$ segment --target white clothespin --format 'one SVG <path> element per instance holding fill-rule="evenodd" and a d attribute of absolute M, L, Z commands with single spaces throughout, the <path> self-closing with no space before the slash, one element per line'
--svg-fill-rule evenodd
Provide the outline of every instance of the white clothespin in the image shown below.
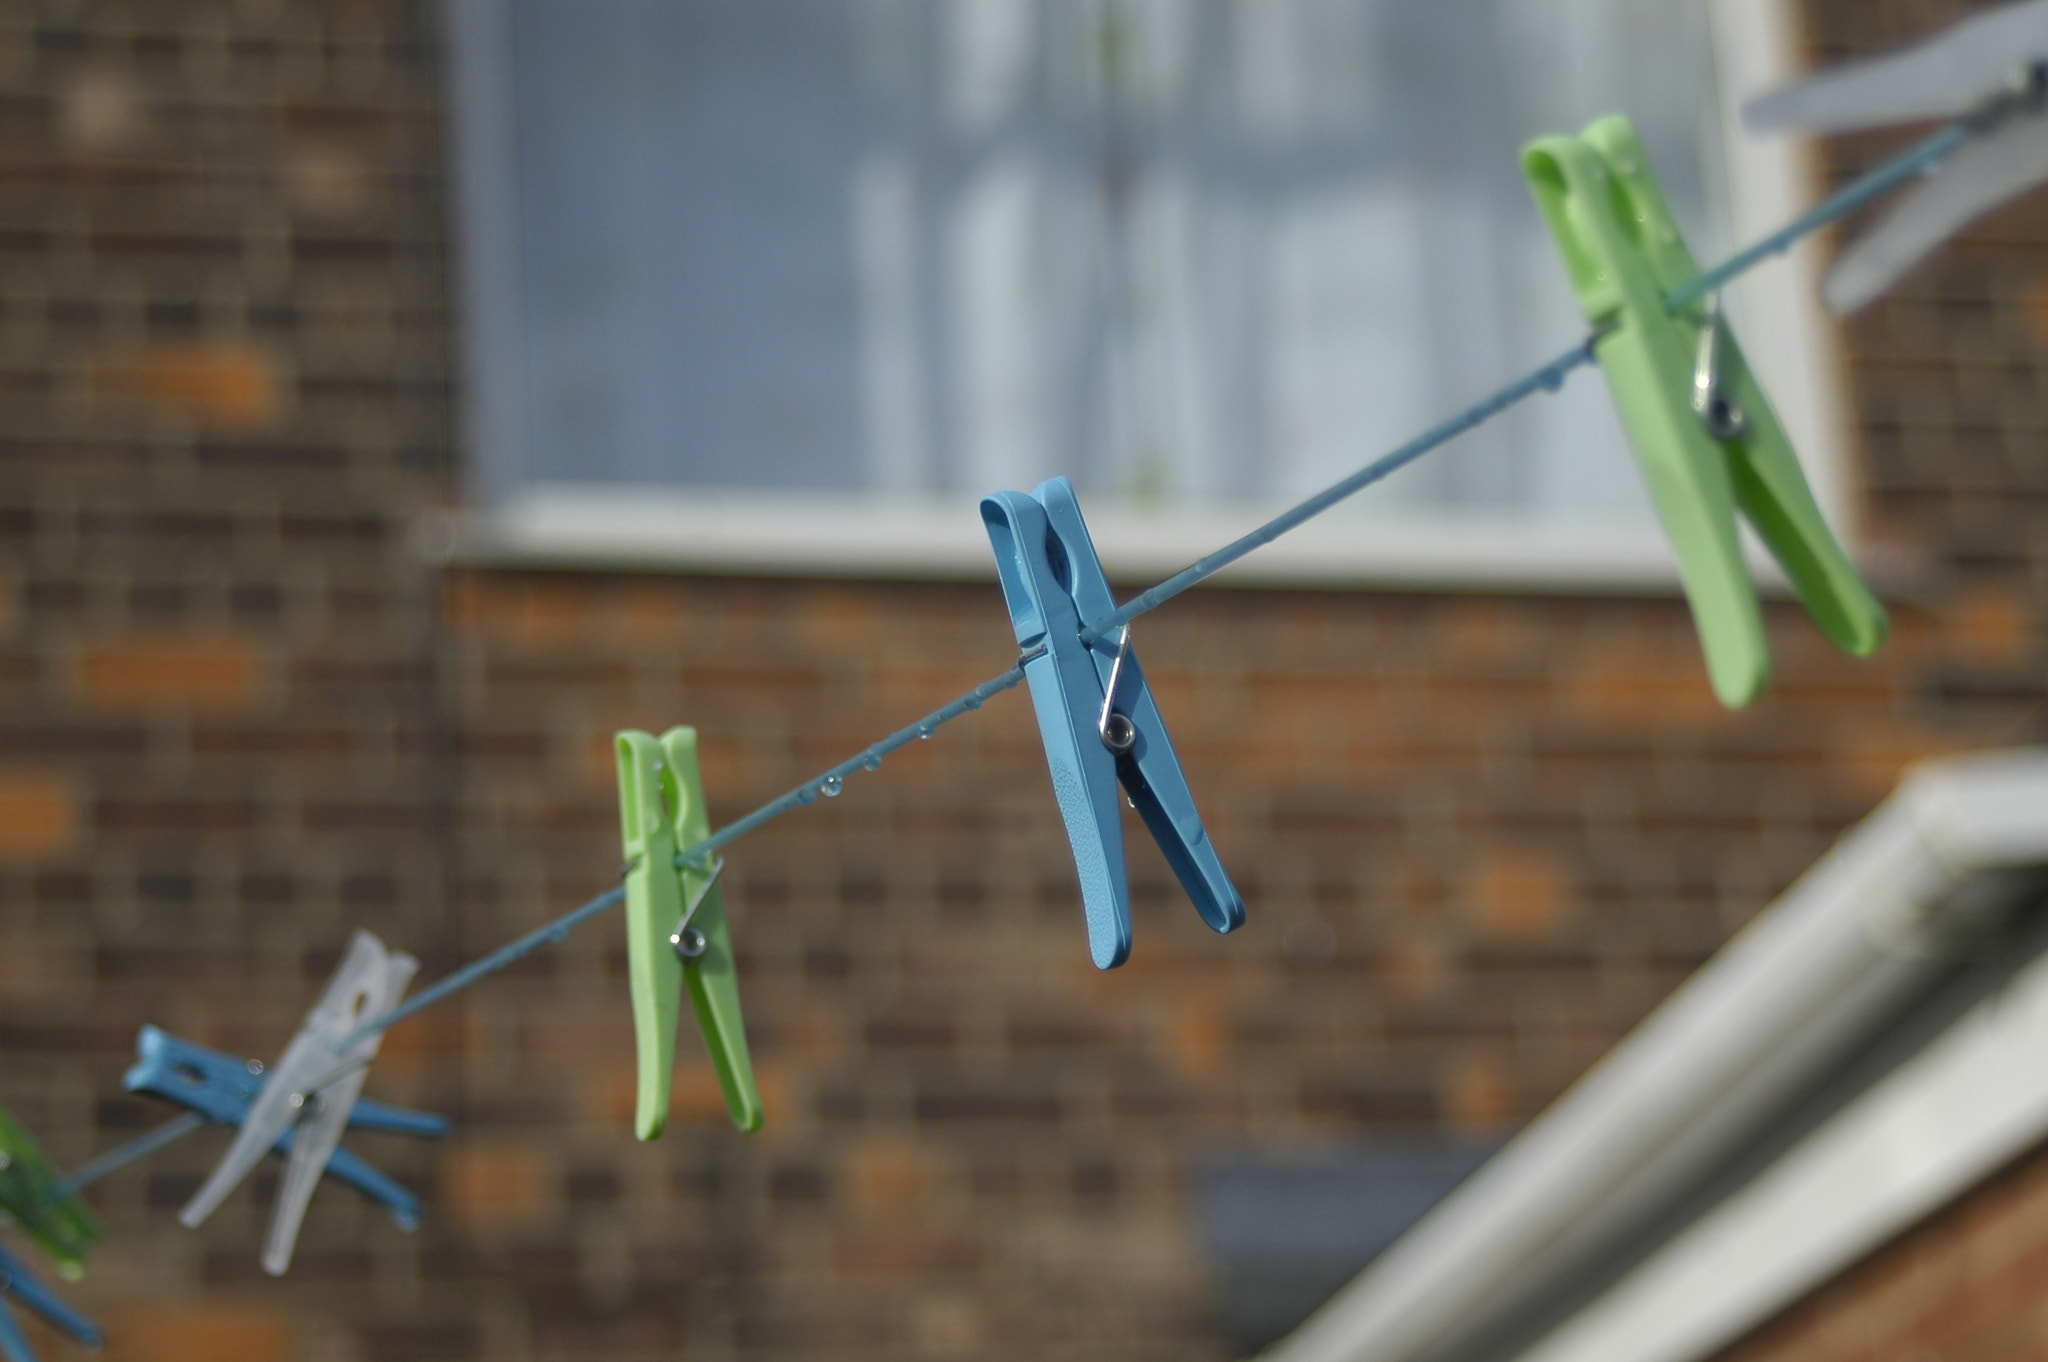
<path fill-rule="evenodd" d="M 1969 18 L 1910 48 L 1813 77 L 1757 98 L 1744 107 L 1744 122 L 1756 130 L 1796 128 L 1828 132 L 1955 117 L 1971 138 L 1930 176 L 1928 183 L 1906 195 L 1882 222 L 1843 251 L 1823 284 L 1823 297 L 1832 311 L 1846 315 L 1873 300 L 1912 266 L 1967 223 L 2048 178 L 2048 0 L 2027 0 Z"/>
<path fill-rule="evenodd" d="M 411 955 L 390 953 L 377 937 L 359 930 L 331 981 L 255 1097 L 235 1140 L 208 1180 L 179 1214 L 186 1227 L 198 1226 L 289 1130 L 290 1148 L 286 1171 L 279 1188 L 262 1262 L 267 1273 L 281 1276 L 288 1267 L 308 1201 L 340 1140 L 383 1033 L 372 1032 L 341 1051 L 334 1044 L 364 1023 L 394 1009 L 420 964 Z"/>

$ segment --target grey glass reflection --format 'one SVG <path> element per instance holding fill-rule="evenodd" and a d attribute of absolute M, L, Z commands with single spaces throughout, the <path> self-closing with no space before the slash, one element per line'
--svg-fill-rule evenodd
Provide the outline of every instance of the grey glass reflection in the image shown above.
<path fill-rule="evenodd" d="M 1699 253 L 1721 250 L 1713 73 L 1698 0 L 688 0 L 510 0 L 528 470 L 539 479 L 792 488 L 990 489 L 1068 472 L 1085 490 L 1168 495 L 1300 494 L 1332 480 L 1573 339 L 1582 329 L 1516 166 L 1521 142 L 1616 108 L 1631 113 Z M 1635 504 L 1639 496 L 1600 384 L 1583 380 L 1402 475 L 1380 501 L 1573 507 Z"/>

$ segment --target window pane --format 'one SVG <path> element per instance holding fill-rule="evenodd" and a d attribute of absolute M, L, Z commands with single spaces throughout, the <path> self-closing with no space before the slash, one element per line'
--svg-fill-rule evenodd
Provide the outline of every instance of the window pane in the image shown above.
<path fill-rule="evenodd" d="M 564 480 L 750 487 L 985 491 L 1067 472 L 1085 489 L 1141 496 L 1296 496 L 1335 480 L 1584 332 L 1516 166 L 1521 142 L 1616 108 L 1631 113 L 1699 255 L 1723 249 L 1710 47 L 1701 0 L 666 0 L 508 0 L 515 127 L 525 477 Z M 1569 510 L 1639 507 L 1641 497 L 1601 384 L 1583 381 L 1509 416 L 1393 481 L 1375 501 Z"/>

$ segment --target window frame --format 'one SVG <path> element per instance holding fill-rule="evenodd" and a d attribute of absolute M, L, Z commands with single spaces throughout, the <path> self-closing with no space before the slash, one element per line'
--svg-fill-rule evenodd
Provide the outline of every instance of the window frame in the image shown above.
<path fill-rule="evenodd" d="M 514 470 L 523 400 L 510 41 L 503 0 L 444 0 L 448 80 L 447 125 L 460 391 L 457 410 L 464 504 L 437 517 L 422 541 L 430 557 L 450 564 L 649 570 L 770 576 L 980 580 L 995 575 L 971 494 L 808 493 L 521 480 Z M 1230 568 L 1218 580 L 1245 585 L 1666 594 L 1679 585 L 1675 559 L 1654 521 L 1599 521 L 1408 507 L 1384 521 L 1313 521 Z M 1730 290 L 1751 365 L 1764 378 L 1824 513 L 1854 555 L 1858 530 L 1839 332 L 1819 304 L 1823 244 L 1813 237 L 1753 271 Z M 1809 205 L 1818 181 L 1805 139 L 1752 137 L 1739 126 L 1739 100 L 1787 80 L 1804 66 L 1795 0 L 1705 0 L 1715 47 L 1728 204 L 1736 240 L 1752 241 Z M 1107 572 L 1133 582 L 1177 570 L 1285 508 L 1286 501 L 1138 501 L 1093 496 L 1088 513 Z M 1782 577 L 1751 539 L 1751 556 L 1766 584 L 1782 588 Z"/>

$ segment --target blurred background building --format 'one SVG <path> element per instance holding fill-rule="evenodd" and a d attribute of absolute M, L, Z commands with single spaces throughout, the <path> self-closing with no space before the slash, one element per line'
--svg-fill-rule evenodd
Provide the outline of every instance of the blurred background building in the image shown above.
<path fill-rule="evenodd" d="M 715 822 L 737 816 L 1009 665 L 1015 651 L 973 506 L 981 492 L 1072 473 L 1113 574 L 1142 586 L 1575 341 L 1583 331 L 1515 166 L 1520 142 L 1617 107 L 1633 115 L 1703 259 L 1777 221 L 1899 143 L 1862 137 L 1802 150 L 1741 135 L 1727 111 L 1789 71 L 1913 40 L 1972 6 L 1912 0 L 426 0 L 16 0 L 0 22 L 0 1099 L 73 1165 L 170 1115 L 119 1087 L 142 1022 L 244 1055 L 275 1055 L 358 925 L 422 957 L 427 980 L 588 898 L 618 873 L 612 730 L 698 725 Z M 1144 838 L 1131 846 L 1137 946 L 1125 969 L 1094 972 L 1030 707 L 1015 693 L 733 848 L 725 878 L 768 1126 L 740 1136 L 691 1037 L 668 1135 L 636 1145 L 623 940 L 609 919 L 390 1034 L 368 1092 L 455 1118 L 448 1142 L 354 1141 L 429 1203 L 411 1236 L 339 1188 L 317 1196 L 289 1278 L 259 1272 L 265 1185 L 189 1233 L 173 1217 L 222 1147 L 201 1134 L 95 1190 L 110 1236 L 72 1296 L 110 1329 L 109 1359 L 1234 1358 L 1272 1342 L 1566 1087 L 1928 755 L 2040 740 L 2048 675 L 2048 211 L 2037 197 L 1985 221 L 1871 310 L 1837 327 L 1812 304 L 1812 255 L 1779 264 L 1732 304 L 1747 346 L 1893 614 L 1894 639 L 1870 662 L 1835 656 L 1792 603 L 1768 607 L 1777 681 L 1750 711 L 1719 708 L 1597 377 L 1571 383 L 1143 621 L 1136 634 L 1209 828 L 1250 905 L 1242 933 L 1210 935 Z M 2048 1220 L 2039 1165 L 2023 1162 L 1830 1287 L 1856 1331 L 1759 1335 L 1745 1356 L 2024 1357 Z"/>

